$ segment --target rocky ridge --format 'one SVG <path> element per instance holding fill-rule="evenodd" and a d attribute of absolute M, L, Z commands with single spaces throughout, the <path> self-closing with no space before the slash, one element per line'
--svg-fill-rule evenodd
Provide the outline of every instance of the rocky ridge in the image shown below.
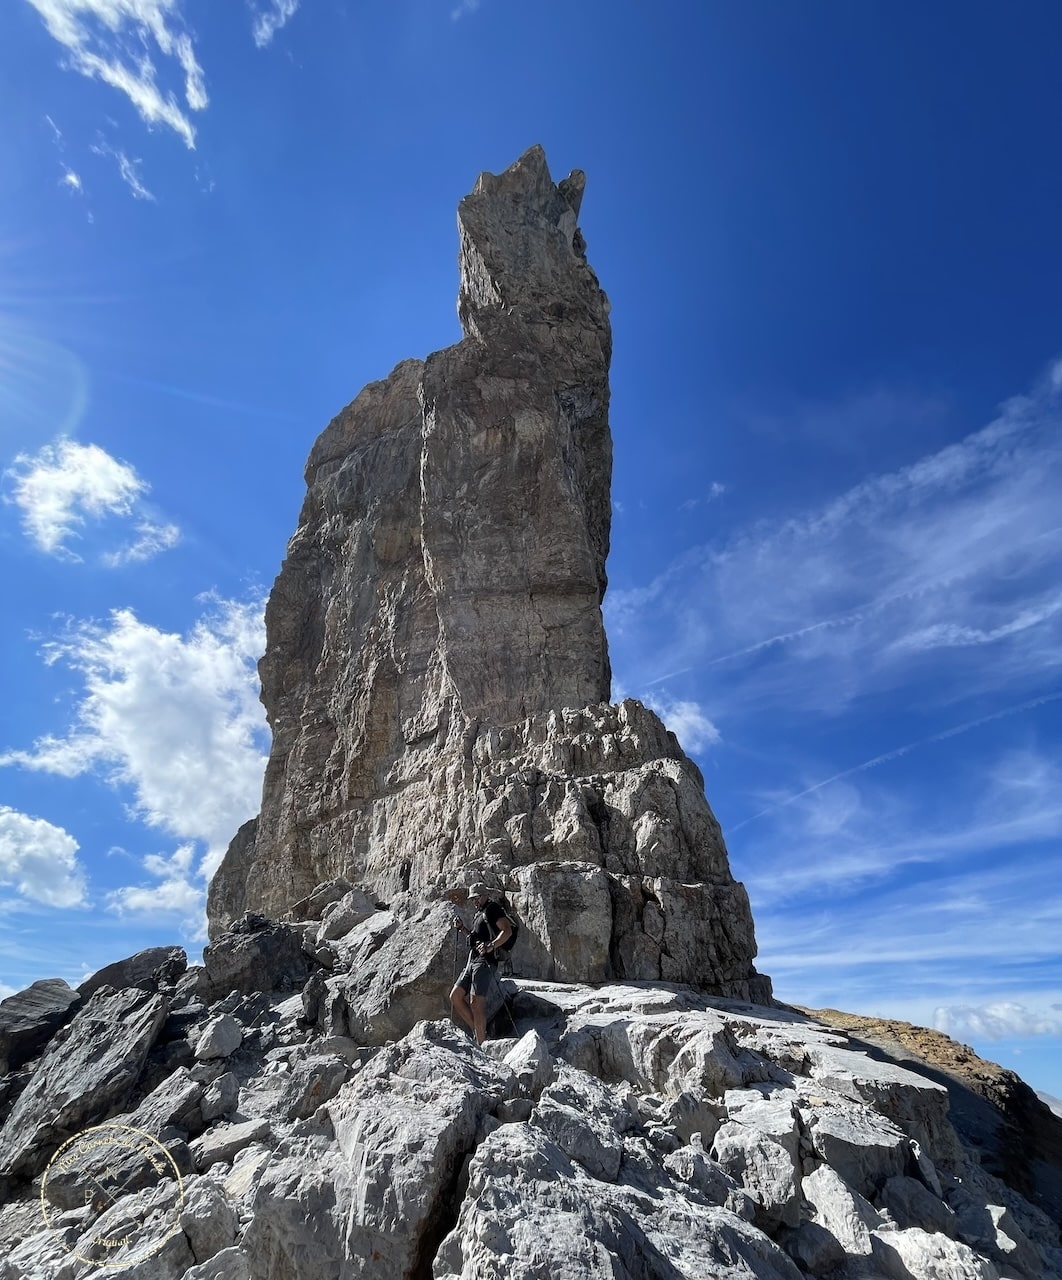
<path fill-rule="evenodd" d="M 249 910 L 280 918 L 322 882 L 344 875 L 385 898 L 482 875 L 507 890 L 528 929 L 520 972 L 549 980 L 664 979 L 736 998 L 768 1000 L 770 982 L 754 970 L 755 940 L 747 897 L 731 875 L 722 834 L 706 800 L 700 772 L 655 714 L 634 700 L 610 706 L 610 672 L 601 609 L 610 530 L 609 305 L 587 258 L 577 221 L 586 179 L 578 170 L 554 185 L 542 149 L 535 146 L 501 175 L 483 174 L 459 206 L 461 342 L 426 359 L 403 361 L 386 380 L 371 384 L 321 433 L 306 464 L 307 497 L 266 609 L 267 645 L 259 673 L 273 738 L 259 816 L 239 831 L 211 885 L 208 912 L 213 935 Z"/>
<path fill-rule="evenodd" d="M 248 917 L 210 943 L 200 967 L 170 961 L 145 978 L 136 956 L 113 969 L 118 984 L 17 995 L 0 1004 L 0 1034 L 16 1022 L 33 1047 L 0 1082 L 0 1280 L 345 1280 L 369 1274 L 388 1280 L 572 1277 L 797 1280 L 1048 1280 L 1062 1276 L 1061 1204 L 1041 1179 L 1038 1205 L 988 1168 L 983 1148 L 964 1136 L 955 1098 L 927 1067 L 874 1050 L 798 1010 L 726 1000 L 668 982 L 564 983 L 502 978 L 489 1040 L 480 1048 L 443 1016 L 456 962 L 448 911 L 408 894 L 384 906 L 361 886 L 319 886 L 297 923 Z M 147 1134 L 167 1155 L 155 1168 L 136 1150 L 88 1145 L 57 1174 L 53 1157 L 72 1136 Z M 1062 1126 L 1045 1108 L 1037 1124 Z"/>

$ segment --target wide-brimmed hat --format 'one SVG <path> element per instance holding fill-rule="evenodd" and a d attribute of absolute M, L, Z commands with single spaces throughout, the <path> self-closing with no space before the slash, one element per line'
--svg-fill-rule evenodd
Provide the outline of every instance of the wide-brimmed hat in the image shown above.
<path fill-rule="evenodd" d="M 469 884 L 466 888 L 466 893 L 469 899 L 473 899 L 481 897 L 489 898 L 493 896 L 497 891 L 482 881 L 477 881 Z"/>

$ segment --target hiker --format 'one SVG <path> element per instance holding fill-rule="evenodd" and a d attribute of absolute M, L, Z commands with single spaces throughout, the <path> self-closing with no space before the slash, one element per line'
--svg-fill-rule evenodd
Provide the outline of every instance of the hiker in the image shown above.
<path fill-rule="evenodd" d="M 455 915 L 454 927 L 467 935 L 469 942 L 469 960 L 450 992 L 451 1007 L 455 1016 L 474 1032 L 477 1043 L 482 1045 L 486 1037 L 486 997 L 494 977 L 494 969 L 502 949 L 512 934 L 512 926 L 501 904 L 492 898 L 496 891 L 481 882 L 468 886 L 466 899 L 475 906 L 477 913 L 471 930 Z"/>

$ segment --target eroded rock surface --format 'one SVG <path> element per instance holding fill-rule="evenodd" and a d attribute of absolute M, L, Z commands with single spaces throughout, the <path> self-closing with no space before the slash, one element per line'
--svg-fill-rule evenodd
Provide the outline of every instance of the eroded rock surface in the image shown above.
<path fill-rule="evenodd" d="M 450 980 L 445 919 L 437 907 L 407 894 L 355 924 L 334 946 L 314 1022 L 296 985 L 308 955 L 295 956 L 289 974 L 272 969 L 269 990 L 202 998 L 199 968 L 164 996 L 136 988 L 99 990 L 32 1063 L 2 1137 L 9 1175 L 0 1216 L 0 1280 L 99 1280 L 115 1275 L 157 1280 L 395 1280 L 569 1277 L 754 1280 L 1062 1280 L 1062 1244 L 1057 1220 L 980 1165 L 980 1149 L 955 1131 L 953 1096 L 919 1064 L 861 1051 L 857 1041 L 797 1011 L 713 997 L 686 985 L 657 982 L 589 984 L 505 979 L 511 998 L 482 1049 L 430 1005 Z M 43 1219 L 40 1171 L 62 1136 L 100 1121 L 153 1138 L 167 1157 L 154 1166 L 137 1146 L 87 1147 L 42 1188 L 51 1218 Z M 189 1045 L 188 1060 L 160 1080 L 153 1042 Z M 227 1056 L 197 1060 L 190 1050 L 224 1026 Z M 373 1034 L 361 1045 L 331 1023 Z M 320 922 L 311 919 L 301 929 L 312 948 Z"/>
<path fill-rule="evenodd" d="M 723 995 L 766 1000 L 770 983 L 754 971 L 755 942 L 747 897 L 732 879 L 722 835 L 706 800 L 700 773 L 655 714 L 633 700 L 610 706 L 610 673 L 601 610 L 610 524 L 609 303 L 589 265 L 577 221 L 585 179 L 578 171 L 557 185 L 536 146 L 501 175 L 483 174 L 459 207 L 461 342 L 426 359 L 403 361 L 385 380 L 371 384 L 321 433 L 306 464 L 307 497 L 267 608 L 267 649 L 259 667 L 273 739 L 259 818 L 240 829 L 210 888 L 209 913 L 214 936 L 248 911 L 322 921 L 318 942 L 341 937 L 376 901 L 466 878 L 472 864 L 508 890 L 523 920 L 521 969 L 545 978 L 595 982 L 613 977 L 689 982 Z M 317 887 L 358 883 L 364 896 L 339 906 L 343 893 Z"/>

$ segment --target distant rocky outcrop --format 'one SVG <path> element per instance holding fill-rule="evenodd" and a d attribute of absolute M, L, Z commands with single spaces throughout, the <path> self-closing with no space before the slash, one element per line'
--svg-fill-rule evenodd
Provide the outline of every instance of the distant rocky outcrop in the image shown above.
<path fill-rule="evenodd" d="M 706 801 L 700 773 L 656 715 L 634 700 L 610 706 L 610 672 L 601 612 L 610 529 L 609 303 L 588 263 L 577 221 L 585 180 L 579 171 L 554 185 L 541 148 L 534 147 L 501 175 L 483 174 L 459 207 L 461 342 L 426 359 L 403 361 L 385 381 L 370 384 L 324 431 L 309 453 L 306 502 L 267 607 L 267 649 L 259 667 L 273 737 L 259 816 L 239 831 L 210 887 L 209 916 L 213 935 L 250 910 L 280 918 L 322 882 L 346 876 L 385 898 L 478 875 L 506 888 L 526 926 L 521 972 L 551 980 L 665 979 L 736 998 L 768 1000 L 771 984 L 754 970 L 755 942 L 747 896 L 731 875 L 721 831 Z"/>

